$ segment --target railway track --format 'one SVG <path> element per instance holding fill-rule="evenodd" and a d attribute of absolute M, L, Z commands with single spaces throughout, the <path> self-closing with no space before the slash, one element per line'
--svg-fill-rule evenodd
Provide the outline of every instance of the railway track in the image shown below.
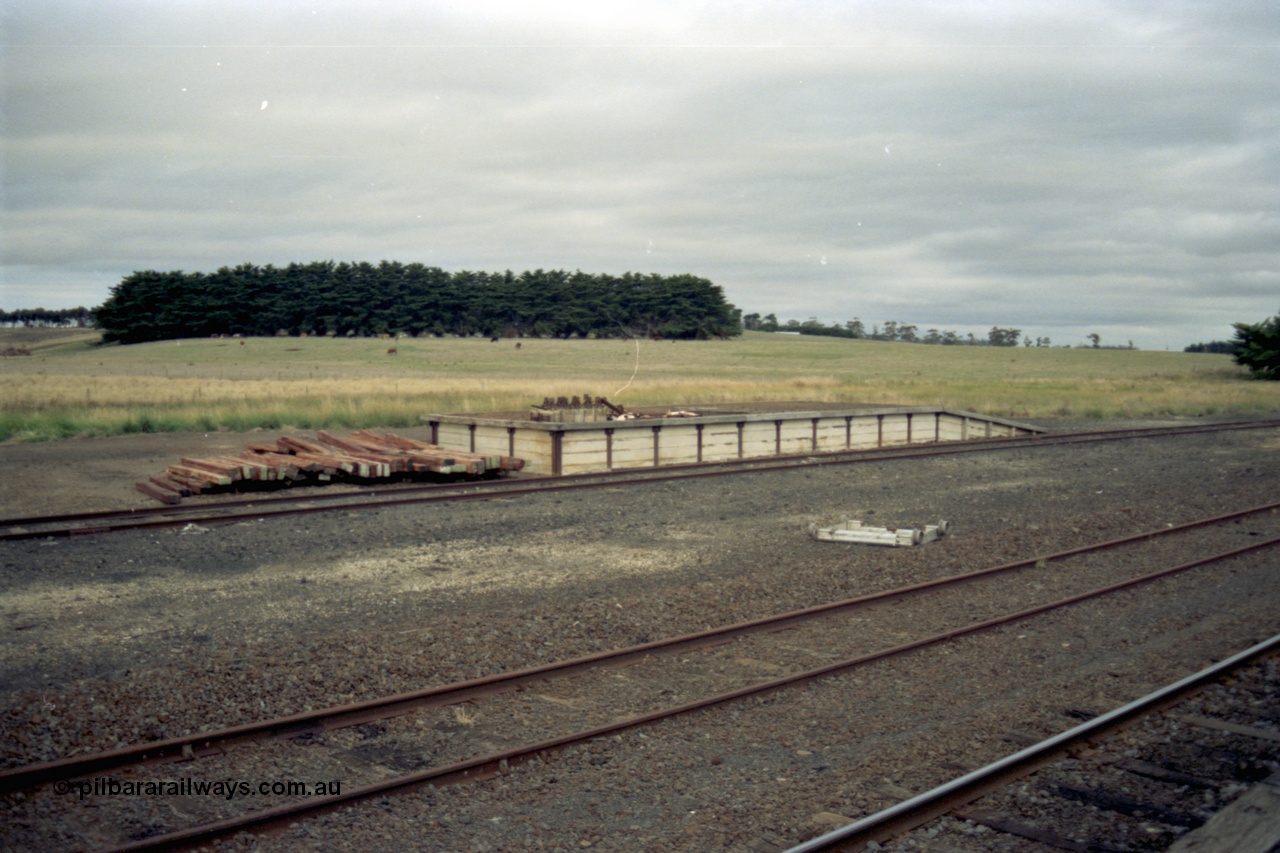
<path fill-rule="evenodd" d="M 99 807 L 111 806 L 110 790 L 93 787 L 102 778 L 154 783 L 172 777 L 174 768 L 208 778 L 246 778 L 263 761 L 297 768 L 297 779 L 341 772 L 348 781 L 342 793 L 279 803 L 248 813 L 230 813 L 230 804 L 211 799 L 216 806 L 186 829 L 122 827 L 118 838 L 100 842 L 122 850 L 158 849 L 198 843 L 249 828 L 271 826 L 401 790 L 490 778 L 569 746 L 681 716 L 800 686 L 911 652 L 944 647 L 948 642 L 1140 587 L 1175 574 L 1236 559 L 1280 544 L 1275 503 L 1198 521 L 844 601 L 561 662 L 362 703 L 0 773 L 0 792 L 30 791 L 39 785 L 84 792 Z M 1123 565 L 1133 564 L 1136 552 L 1144 565 L 1165 565 L 1161 571 L 1138 574 L 1119 570 L 1111 557 L 1124 553 Z M 475 719 L 514 721 L 474 737 Z M 948 597 L 965 602 L 963 608 L 940 606 Z M 156 834 L 120 845 L 120 837 Z M 1020 584 L 1005 583 L 1011 572 L 1020 574 Z M 938 615 L 962 610 L 964 619 Z M 529 742 L 530 728 L 542 736 Z"/>
<path fill-rule="evenodd" d="M 837 850 L 860 851 L 914 838 L 955 851 L 1064 850 L 1079 853 L 1131 853 L 1137 851 L 1268 853 L 1280 844 L 1280 634 L 1201 671 L 926 792 L 790 848 L 786 853 L 814 853 Z"/>
<path fill-rule="evenodd" d="M 791 469 L 817 465 L 839 465 L 960 454 L 1150 438 L 1162 438 L 1230 431 L 1280 428 L 1280 420 L 1252 421 L 1025 436 L 900 446 L 863 450 L 645 468 L 556 477 L 510 478 L 459 483 L 421 484 L 329 492 L 250 497 L 200 505 L 149 507 L 83 513 L 0 519 L 0 540 L 71 537 L 134 530 L 233 523 L 330 511 L 351 511 L 417 504 L 505 498 L 556 491 L 614 487 L 627 484 L 677 481 L 683 479 Z"/>

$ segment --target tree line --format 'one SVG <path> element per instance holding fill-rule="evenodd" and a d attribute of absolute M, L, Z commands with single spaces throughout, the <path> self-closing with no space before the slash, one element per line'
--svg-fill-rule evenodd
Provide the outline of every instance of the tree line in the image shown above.
<path fill-rule="evenodd" d="M 883 341 L 962 346 L 1017 346 L 1020 342 L 1027 346 L 1033 346 L 1031 339 L 1021 339 L 1021 329 L 993 326 L 984 339 L 970 333 L 963 337 L 951 330 L 927 329 L 922 335 L 917 325 L 893 321 L 875 324 L 868 330 L 863 321 L 857 318 L 845 322 L 826 325 L 812 318 L 804 322 L 792 319 L 780 324 L 774 314 L 761 315 L 756 312 L 743 316 L 744 329 L 771 332 L 795 332 L 800 334 Z M 1052 344 L 1048 337 L 1036 337 L 1034 346 L 1047 347 Z"/>
<path fill-rule="evenodd" d="M 1200 342 L 1186 346 L 1183 351 L 1188 353 L 1234 354 L 1236 350 L 1236 344 L 1229 341 L 1218 341 Z"/>
<path fill-rule="evenodd" d="M 619 276 L 559 270 L 491 273 L 471 271 L 448 272 L 438 267 L 383 261 L 378 264 L 325 261 L 279 267 L 246 264 L 209 273 L 138 271 L 124 278 L 94 314 L 106 341 L 126 343 L 217 335 L 305 335 L 371 336 L 391 334 L 505 337 L 656 337 L 702 340 L 741 334 L 741 312 L 726 301 L 721 287 L 692 274 L 662 275 L 629 272 Z"/>
<path fill-rule="evenodd" d="M 87 328 L 94 325 L 94 314 L 90 309 L 83 307 L 68 309 L 46 309 L 37 307 L 30 309 L 16 309 L 12 311 L 0 310 L 0 326 L 17 327 L 60 327 Z"/>

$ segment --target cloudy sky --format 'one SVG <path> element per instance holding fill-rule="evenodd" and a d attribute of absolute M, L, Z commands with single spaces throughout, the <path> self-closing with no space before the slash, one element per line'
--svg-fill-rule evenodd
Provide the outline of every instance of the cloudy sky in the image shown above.
<path fill-rule="evenodd" d="M 94 306 L 134 269 L 209 271 L 224 265 L 383 259 L 476 270 L 553 268 L 699 274 L 716 282 L 743 311 L 828 322 L 892 320 L 982 336 L 994 324 L 1074 345 L 1096 331 L 1104 343 L 1161 349 L 1232 336 L 1231 324 L 1280 314 L 1280 8 L 1271 0 L 1078 0 L 1072 3 L 1001 0 L 795 0 L 728 2 L 321 0 L 11 0 L 3 3 L 1 308 Z"/>

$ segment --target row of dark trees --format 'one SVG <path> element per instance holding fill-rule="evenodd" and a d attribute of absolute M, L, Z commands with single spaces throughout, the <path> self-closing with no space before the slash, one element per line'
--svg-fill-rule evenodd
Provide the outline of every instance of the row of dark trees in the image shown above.
<path fill-rule="evenodd" d="M 869 331 L 862 321 L 856 318 L 841 325 L 837 323 L 826 325 L 812 318 L 804 322 L 792 319 L 780 324 L 774 314 L 761 315 L 755 312 L 742 317 L 744 329 L 771 332 L 795 332 L 799 334 L 871 340 L 946 345 L 991 346 L 1017 346 L 1020 342 L 1021 329 L 993 327 L 983 340 L 970 333 L 963 338 L 954 331 L 930 328 L 921 336 L 918 326 L 894 321 L 887 321 L 882 325 L 873 325 Z M 1034 346 L 1051 346 L 1048 337 L 1035 339 Z M 1032 345 L 1029 338 L 1022 341 L 1027 347 Z"/>
<path fill-rule="evenodd" d="M 1236 351 L 1236 344 L 1229 341 L 1211 341 L 1209 342 L 1200 342 L 1186 346 L 1183 351 L 1189 353 L 1200 353 L 1229 354 L 1233 355 Z"/>
<path fill-rule="evenodd" d="M 8 311 L 0 309 L 0 326 L 17 327 L 73 327 L 86 328 L 94 325 L 94 314 L 90 309 L 83 307 L 68 309 L 51 309 L 37 308 Z"/>
<path fill-rule="evenodd" d="M 114 287 L 105 303 L 94 311 L 105 340 L 126 343 L 216 335 L 317 335 L 372 336 L 381 334 L 540 337 L 590 337 L 660 336 L 665 338 L 704 339 L 740 335 L 741 313 L 725 300 L 722 288 L 703 278 L 687 274 L 671 275 L 628 273 L 618 276 L 542 269 L 520 273 L 449 272 L 436 267 L 385 261 L 378 264 L 325 261 L 284 267 L 244 265 L 205 273 L 143 271 L 131 274 Z"/>

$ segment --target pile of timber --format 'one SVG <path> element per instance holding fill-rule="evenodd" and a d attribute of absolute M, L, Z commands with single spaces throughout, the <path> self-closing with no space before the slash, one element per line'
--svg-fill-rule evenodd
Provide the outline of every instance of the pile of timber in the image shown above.
<path fill-rule="evenodd" d="M 169 466 L 163 477 L 154 477 L 135 483 L 138 490 L 166 504 L 175 504 L 188 495 L 255 487 L 318 485 L 336 481 L 365 483 L 428 476 L 474 479 L 497 476 L 522 469 L 523 459 L 456 451 L 401 436 L 361 430 L 343 438 L 321 430 L 314 441 L 284 435 L 273 444 L 249 444 L 239 456 L 183 457 L 178 465 Z"/>

